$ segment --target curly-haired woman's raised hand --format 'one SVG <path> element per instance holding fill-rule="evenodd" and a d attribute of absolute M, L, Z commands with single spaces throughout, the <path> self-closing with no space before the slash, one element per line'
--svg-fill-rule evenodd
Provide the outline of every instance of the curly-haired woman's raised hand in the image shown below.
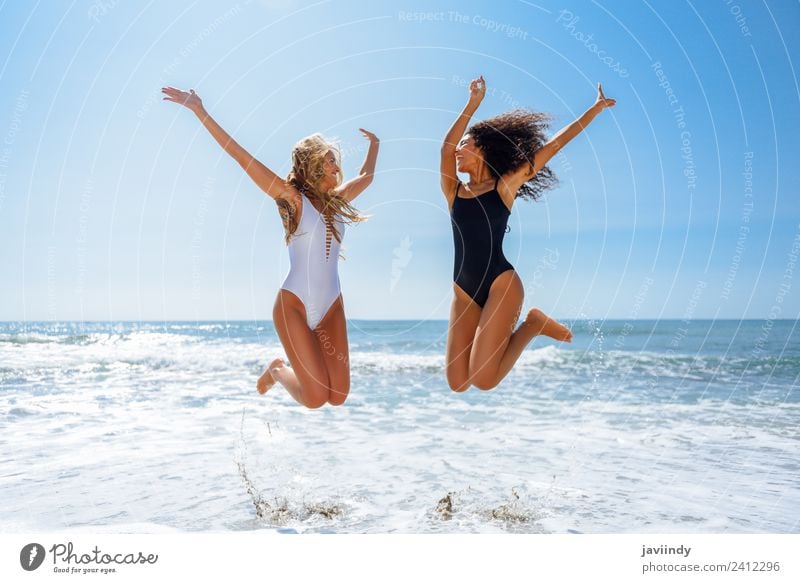
<path fill-rule="evenodd" d="M 604 94 L 602 89 L 602 85 L 598 82 L 598 94 L 595 102 L 594 107 L 601 110 L 615 105 L 616 101 L 615 99 L 606 98 Z"/>
<path fill-rule="evenodd" d="M 485 95 L 486 89 L 485 82 L 481 74 L 480 77 L 471 81 L 469 88 L 469 103 L 477 107 L 482 101 Z"/>

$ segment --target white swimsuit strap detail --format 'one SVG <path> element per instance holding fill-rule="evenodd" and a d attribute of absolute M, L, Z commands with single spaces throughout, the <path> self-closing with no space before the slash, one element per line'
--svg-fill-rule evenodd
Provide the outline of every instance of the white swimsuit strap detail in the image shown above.
<path fill-rule="evenodd" d="M 340 289 L 338 274 L 338 263 L 340 243 L 335 237 L 324 216 L 302 195 L 301 204 L 301 216 L 295 232 L 289 240 L 290 269 L 282 287 L 297 296 L 304 304 L 308 324 L 311 329 L 315 328 L 339 295 Z M 308 207 L 314 209 L 313 213 L 308 213 Z M 340 227 L 339 232 L 343 234 L 344 229 Z"/>

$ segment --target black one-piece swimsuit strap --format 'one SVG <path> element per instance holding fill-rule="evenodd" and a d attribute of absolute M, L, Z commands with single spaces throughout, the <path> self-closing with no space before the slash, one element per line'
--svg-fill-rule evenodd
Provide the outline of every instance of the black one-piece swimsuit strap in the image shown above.
<path fill-rule="evenodd" d="M 501 273 L 514 268 L 504 256 L 502 246 L 510 212 L 497 189 L 497 180 L 493 189 L 476 197 L 464 198 L 458 196 L 461 183 L 459 181 L 452 207 L 451 215 L 455 252 L 453 281 L 482 308 L 486 303 L 492 283 Z"/>

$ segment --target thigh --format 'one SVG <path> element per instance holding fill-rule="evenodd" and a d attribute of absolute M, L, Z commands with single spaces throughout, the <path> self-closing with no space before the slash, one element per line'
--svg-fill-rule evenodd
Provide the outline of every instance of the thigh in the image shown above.
<path fill-rule="evenodd" d="M 340 295 L 314 331 L 318 345 L 328 372 L 330 391 L 329 403 L 333 405 L 342 405 L 346 399 L 350 388 L 349 350 L 344 307 L 342 297 Z"/>
<path fill-rule="evenodd" d="M 491 287 L 487 301 L 483 308 L 477 327 L 470 357 L 470 372 L 473 377 L 494 376 L 518 320 L 524 298 L 524 290 L 520 279 L 514 270 L 508 270 L 497 277 Z"/>
<path fill-rule="evenodd" d="M 454 295 L 452 304 L 448 331 L 446 355 L 446 374 L 449 386 L 453 391 L 462 392 L 470 386 L 469 378 L 470 357 L 473 341 L 481 313 L 481 308 L 457 285 L 453 283 Z"/>
<path fill-rule="evenodd" d="M 326 402 L 328 398 L 328 392 L 329 382 L 327 368 L 314 333 L 308 326 L 304 307 L 299 298 L 287 290 L 280 289 L 273 311 L 273 319 L 276 330 L 297 378 L 303 388 L 305 394 L 313 400 Z"/>

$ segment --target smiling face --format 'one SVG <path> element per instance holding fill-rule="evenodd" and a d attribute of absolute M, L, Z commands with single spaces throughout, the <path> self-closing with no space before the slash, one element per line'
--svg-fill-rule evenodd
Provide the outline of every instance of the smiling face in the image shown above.
<path fill-rule="evenodd" d="M 457 146 L 455 155 L 457 171 L 465 173 L 476 172 L 484 162 L 482 150 L 475 144 L 474 140 L 470 134 L 465 134 Z"/>
<path fill-rule="evenodd" d="M 313 134 L 302 139 L 296 143 L 292 151 L 292 169 L 287 179 L 301 191 L 307 190 L 313 192 L 315 196 L 320 196 L 338 186 L 342 181 L 339 150 L 336 144 L 327 140 L 320 134 Z"/>
<path fill-rule="evenodd" d="M 325 179 L 327 180 L 335 186 L 339 183 L 339 177 L 341 170 L 336 157 L 333 151 L 329 150 L 324 157 L 323 170 Z"/>

